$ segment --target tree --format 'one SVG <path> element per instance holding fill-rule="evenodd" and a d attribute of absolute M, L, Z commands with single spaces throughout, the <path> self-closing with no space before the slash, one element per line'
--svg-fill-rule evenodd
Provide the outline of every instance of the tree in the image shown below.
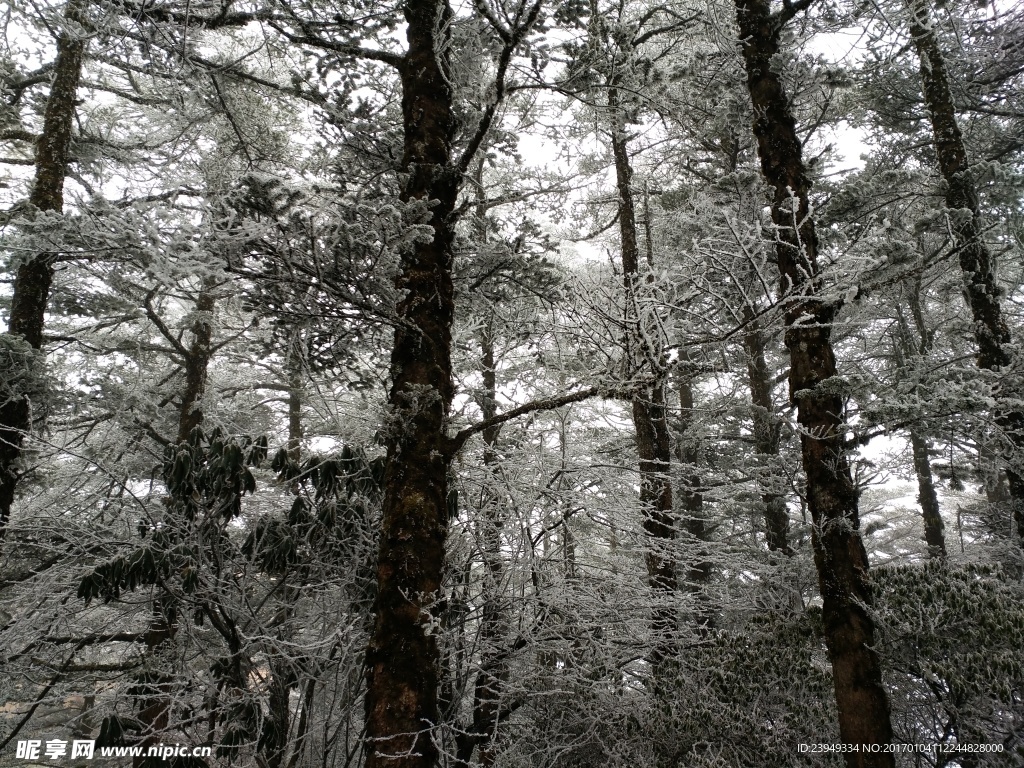
<path fill-rule="evenodd" d="M 774 190 L 771 209 L 776 235 L 776 257 L 780 278 L 780 293 L 787 302 L 785 343 L 790 353 L 790 398 L 797 407 L 808 501 L 814 525 L 812 537 L 824 611 L 825 638 L 832 664 L 841 738 L 844 743 L 890 744 L 892 737 L 889 703 L 882 682 L 880 661 L 875 650 L 874 625 L 869 611 L 872 599 L 867 556 L 860 534 L 856 490 L 852 482 L 842 428 L 842 398 L 829 389 L 829 380 L 836 376 L 836 363 L 831 341 L 831 327 L 840 303 L 822 296 L 817 234 L 809 198 L 810 180 L 803 163 L 801 145 L 782 79 L 773 66 L 773 57 L 779 52 L 781 31 L 797 12 L 797 6 L 788 4 L 773 14 L 767 1 L 737 0 L 737 23 L 754 117 L 754 128 L 764 178 Z M 894 766 L 891 753 L 850 754 L 845 757 L 849 766 Z"/>
<path fill-rule="evenodd" d="M 46 307 L 53 279 L 55 253 L 33 254 L 18 265 L 9 319 L 9 329 L 2 342 L 9 367 L 0 406 L 0 541 L 5 534 L 19 478 L 18 462 L 23 441 L 32 426 L 31 383 L 39 380 L 43 373 L 41 354 Z M 65 27 L 58 36 L 56 58 L 35 160 L 35 177 L 28 205 L 41 216 L 63 214 L 65 177 L 69 160 L 78 87 L 87 40 L 87 24 L 82 3 L 70 0 L 65 12 Z"/>
<path fill-rule="evenodd" d="M 998 373 L 1010 368 L 1013 357 L 1010 351 L 1011 334 L 1003 315 L 1000 299 L 1002 292 L 996 281 L 992 257 L 986 244 L 978 194 L 957 117 L 944 57 L 925 0 L 910 0 L 907 4 L 910 32 L 919 55 L 922 86 L 931 121 L 936 158 L 946 186 L 945 201 L 949 228 L 957 249 L 960 266 L 965 280 L 965 293 L 974 321 L 974 335 L 978 350 L 977 362 L 980 368 Z M 1006 471 L 1018 535 L 1024 543 L 1024 477 L 1014 456 L 1006 458 Z M 996 414 L 996 422 L 1015 451 L 1024 450 L 1024 412 L 1014 407 L 1003 408 Z"/>

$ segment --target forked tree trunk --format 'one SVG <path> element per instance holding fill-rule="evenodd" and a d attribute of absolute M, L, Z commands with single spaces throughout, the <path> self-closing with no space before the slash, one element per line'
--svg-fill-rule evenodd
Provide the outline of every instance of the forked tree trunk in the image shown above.
<path fill-rule="evenodd" d="M 80 0 L 70 0 L 65 13 L 68 25 L 58 38 L 54 73 L 44 114 L 43 129 L 36 148 L 35 177 L 29 201 L 33 208 L 42 212 L 62 213 L 64 184 L 69 157 L 77 92 L 86 45 L 82 29 L 84 3 Z M 14 281 L 8 333 L 27 342 L 34 354 L 28 355 L 13 348 L 11 352 L 22 358 L 27 380 L 36 379 L 43 364 L 40 353 L 43 339 L 44 318 L 54 274 L 54 254 L 43 253 L 28 259 L 19 266 Z M 0 541 L 4 537 L 19 478 L 18 465 L 24 436 L 31 428 L 31 404 L 27 393 L 20 396 L 6 396 L 0 407 Z"/>
<path fill-rule="evenodd" d="M 664 381 L 658 380 L 650 386 L 641 388 L 632 399 L 632 416 L 635 432 L 641 482 L 640 498 L 644 517 L 643 526 L 649 542 L 646 557 L 649 584 L 657 594 L 657 603 L 651 617 L 654 640 L 650 659 L 655 669 L 675 656 L 676 613 L 669 605 L 668 596 L 677 590 L 677 575 L 671 549 L 675 536 L 675 527 L 671 476 L 671 441 L 667 421 Z M 662 351 L 646 346 L 654 341 L 642 326 L 646 322 L 638 305 L 638 290 L 640 286 L 640 252 L 634 194 L 631 186 L 633 174 L 625 131 L 623 110 L 619 103 L 617 87 L 608 89 L 609 113 L 618 198 L 618 214 L 625 298 L 624 318 L 626 351 L 630 376 L 638 369 L 659 373 L 655 369 Z"/>
<path fill-rule="evenodd" d="M 1001 292 L 995 277 L 991 256 L 984 239 L 978 196 L 961 133 L 958 125 L 945 61 L 932 25 L 927 0 L 906 0 L 910 19 L 910 31 L 919 55 L 924 98 L 931 118 L 935 151 L 946 188 L 945 198 L 950 230 L 956 246 L 965 283 L 965 296 L 972 313 L 974 335 L 978 349 L 977 364 L 983 369 L 995 372 L 1007 371 L 1012 363 L 1010 331 L 1002 315 L 1000 301 Z M 1024 413 L 1019 410 L 1003 410 L 994 415 L 997 425 L 1011 444 L 1016 457 L 1003 457 L 1018 535 L 1024 545 L 1024 476 L 1021 472 L 1020 463 L 1024 454 Z"/>
<path fill-rule="evenodd" d="M 810 188 L 792 110 L 775 62 L 781 29 L 796 11 L 788 2 L 779 13 L 772 15 L 769 0 L 736 0 L 738 28 L 754 116 L 754 130 L 764 178 L 773 189 L 772 216 L 776 229 L 776 257 L 781 279 L 780 291 L 787 305 L 785 342 L 790 354 L 790 396 L 797 408 L 808 504 L 813 518 L 812 540 L 822 599 L 825 639 L 832 665 L 841 741 L 852 744 L 889 744 L 893 738 L 889 703 L 882 681 L 870 608 L 872 599 L 867 557 L 859 530 L 858 500 L 844 446 L 841 396 L 818 388 L 821 383 L 837 375 L 831 335 L 836 306 L 817 297 L 819 277 L 816 228 L 808 196 Z M 860 751 L 845 754 L 847 766 L 893 767 L 893 755 Z"/>
<path fill-rule="evenodd" d="M 454 215 L 460 179 L 452 166 L 452 143 L 457 124 L 448 61 L 452 12 L 446 0 L 409 0 L 405 6 L 408 46 L 401 69 L 404 140 L 403 170 L 407 175 L 401 199 L 433 201 L 430 213 L 431 240 L 418 242 L 403 254 L 398 286 L 402 293 L 390 362 L 392 384 L 388 400 L 390 413 L 374 627 L 367 653 L 366 736 L 366 768 L 426 768 L 436 763 L 437 749 L 431 730 L 438 724 L 439 649 L 435 636 L 428 630 L 432 602 L 439 597 L 444 560 L 447 517 L 449 450 L 444 424 L 454 393 L 451 356 L 451 331 L 454 315 L 454 293 L 451 273 Z"/>

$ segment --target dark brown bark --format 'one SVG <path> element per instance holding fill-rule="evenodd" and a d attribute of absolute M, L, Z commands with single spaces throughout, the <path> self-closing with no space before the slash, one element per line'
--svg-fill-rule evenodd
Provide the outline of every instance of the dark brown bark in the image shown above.
<path fill-rule="evenodd" d="M 888 744 L 893 740 L 890 709 L 876 652 L 867 556 L 860 536 L 857 492 L 852 481 L 843 435 L 843 398 L 818 387 L 837 373 L 830 333 L 836 307 L 817 297 L 819 276 L 816 230 L 808 196 L 810 184 L 802 159 L 802 151 L 789 101 L 775 64 L 781 29 L 796 10 L 788 2 L 778 14 L 772 15 L 769 0 L 736 0 L 738 27 L 754 117 L 754 130 L 764 178 L 773 189 L 772 216 L 776 232 L 776 257 L 786 309 L 785 342 L 790 354 L 790 396 L 797 409 L 808 505 L 813 518 L 812 541 L 823 604 L 824 633 L 832 666 L 841 740 L 849 744 Z M 891 754 L 860 752 L 845 755 L 848 767 L 893 767 Z"/>
<path fill-rule="evenodd" d="M 291 720 L 291 712 L 290 693 L 299 683 L 291 667 L 291 660 L 277 659 L 271 663 L 269 686 L 267 722 L 263 725 L 265 732 L 260 740 L 259 750 L 267 768 L 281 768 L 287 755 L 289 743 L 289 731 Z"/>
<path fill-rule="evenodd" d="M 401 196 L 405 200 L 434 200 L 430 211 L 431 241 L 418 243 L 403 254 L 398 286 L 404 295 L 397 308 L 398 317 L 390 363 L 392 386 L 388 397 L 392 420 L 388 437 L 375 624 L 367 653 L 368 685 L 366 699 L 366 768 L 423 768 L 435 764 L 438 752 L 431 731 L 438 724 L 439 651 L 435 637 L 427 630 L 432 603 L 438 599 L 444 562 L 447 518 L 449 447 L 444 424 L 454 394 L 451 357 L 451 331 L 454 313 L 454 295 L 451 272 L 454 216 L 460 176 L 452 166 L 452 143 L 456 125 L 448 61 L 451 10 L 446 0 L 409 0 L 405 7 L 408 47 L 401 71 L 404 143 L 403 170 L 408 176 Z"/>
<path fill-rule="evenodd" d="M 978 195 L 956 114 L 944 57 L 933 28 L 927 0 L 907 0 L 910 22 L 910 31 L 919 55 L 923 92 L 931 119 L 934 145 L 940 172 L 945 183 L 945 202 L 949 212 L 948 219 L 964 279 L 965 297 L 972 313 L 974 336 L 978 348 L 977 363 L 980 368 L 996 372 L 1005 371 L 1012 363 L 1010 330 L 1002 315 L 1000 301 L 1002 292 L 997 283 L 989 250 L 984 240 Z M 1020 471 L 1019 457 L 1024 454 L 1024 412 L 1004 409 L 995 415 L 997 425 L 1010 442 L 1018 458 L 1004 457 L 1005 467 L 1018 535 L 1024 545 L 1024 476 Z"/>
<path fill-rule="evenodd" d="M 660 602 L 677 589 L 676 565 L 670 550 L 676 535 L 671 476 L 671 443 L 667 420 L 664 383 L 660 381 L 636 393 L 632 399 L 632 418 L 634 424 L 641 482 L 640 498 L 644 516 L 643 526 L 650 542 L 646 557 L 648 579 L 652 589 L 661 596 Z M 618 216 L 625 297 L 624 325 L 628 376 L 660 363 L 661 351 L 649 348 L 650 339 L 641 325 L 645 321 L 637 307 L 637 294 L 642 279 L 640 273 L 640 250 L 632 179 L 633 173 L 624 126 L 624 116 L 615 86 L 608 89 L 611 138 L 618 195 Z M 652 617 L 654 640 L 650 661 L 656 666 L 674 657 L 674 637 L 676 633 L 676 615 L 672 608 L 662 605 L 654 609 Z"/>
<path fill-rule="evenodd" d="M 918 500 L 921 507 L 924 526 L 925 538 L 930 558 L 944 558 L 947 552 L 944 534 L 944 525 L 941 515 L 939 503 L 933 480 L 933 474 L 931 468 L 928 441 L 916 428 L 910 428 L 910 435 L 914 467 L 918 482 Z"/>
<path fill-rule="evenodd" d="M 780 453 L 781 435 L 781 424 L 775 413 L 773 397 L 773 376 L 768 368 L 765 353 L 765 335 L 752 309 L 747 305 L 744 319 L 746 323 L 743 342 L 747 360 L 747 368 L 752 408 L 754 445 L 755 451 L 765 464 L 770 472 Z M 789 516 L 785 496 L 769 489 L 762 494 L 762 501 L 765 507 L 765 521 L 766 539 L 769 550 L 793 554 L 788 542 L 789 530 Z"/>
<path fill-rule="evenodd" d="M 66 12 L 67 27 L 59 36 L 51 86 L 44 114 L 43 129 L 36 148 L 35 177 L 29 201 L 34 210 L 62 213 L 64 184 L 69 157 L 77 92 L 87 40 L 81 30 L 83 3 L 79 0 L 70 0 Z M 45 314 L 54 273 L 54 254 L 43 253 L 29 259 L 19 265 L 14 282 L 8 334 L 24 339 L 37 354 L 42 346 Z M 4 537 L 19 478 L 18 465 L 24 436 L 31 428 L 31 404 L 27 395 L 6 398 L 0 406 L 0 541 Z M 24 359 L 31 380 L 42 365 L 41 355 L 36 354 Z"/>
<path fill-rule="evenodd" d="M 135 756 L 131 762 L 134 768 L 141 768 L 152 762 L 144 756 L 148 748 L 161 743 L 161 736 L 168 728 L 170 721 L 170 696 L 174 681 L 173 676 L 159 672 L 150 672 L 148 677 L 140 687 L 145 691 L 145 695 L 140 702 L 137 719 L 142 729 L 142 737 L 138 743 L 143 749 L 143 756 Z M 177 630 L 177 625 L 168 617 L 164 602 L 160 597 L 154 597 L 149 627 L 146 633 L 146 654 L 150 657 L 157 655 L 165 644 L 172 642 Z"/>

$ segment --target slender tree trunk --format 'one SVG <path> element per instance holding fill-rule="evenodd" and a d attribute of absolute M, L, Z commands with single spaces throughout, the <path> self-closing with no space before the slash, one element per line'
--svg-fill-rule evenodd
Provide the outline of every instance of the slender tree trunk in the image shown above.
<path fill-rule="evenodd" d="M 210 286 L 204 286 L 197 297 L 194 310 L 195 316 L 191 327 L 192 341 L 184 357 L 185 379 L 178 422 L 177 444 L 187 442 L 193 430 L 202 424 L 204 416 L 202 402 L 206 392 L 208 369 L 212 354 L 213 316 L 215 298 Z M 139 743 L 144 753 L 149 747 L 159 744 L 170 723 L 170 688 L 174 683 L 174 676 L 159 674 L 149 684 L 150 693 L 140 703 L 138 719 L 142 727 L 142 738 Z M 147 655 L 153 656 L 174 639 L 178 626 L 170 617 L 165 598 L 158 593 L 154 598 L 146 643 Z M 139 768 L 151 762 L 145 756 L 133 758 L 133 765 Z"/>
<path fill-rule="evenodd" d="M 772 215 L 776 230 L 776 257 L 781 279 L 781 293 L 787 302 L 785 342 L 790 354 L 790 394 L 798 412 L 808 503 L 813 519 L 812 541 L 822 598 L 825 639 L 832 665 L 841 739 L 844 743 L 887 744 L 893 740 L 889 702 L 882 682 L 870 608 L 872 600 L 867 557 L 860 534 L 857 492 L 852 481 L 843 436 L 842 397 L 819 390 L 819 384 L 837 375 L 831 333 L 836 306 L 817 298 L 819 275 L 816 228 L 808 196 L 810 185 L 802 159 L 802 149 L 787 94 L 773 60 L 779 51 L 780 30 L 795 11 L 789 3 L 773 16 L 768 0 L 736 0 L 738 27 L 754 118 L 754 129 L 764 178 L 774 189 Z M 894 767 L 892 754 L 858 752 L 845 754 L 848 767 Z"/>
<path fill-rule="evenodd" d="M 44 114 L 43 129 L 36 148 L 35 177 L 29 201 L 34 210 L 62 213 L 64 184 L 69 158 L 77 93 L 86 45 L 82 29 L 84 0 L 70 0 L 65 15 L 68 25 L 58 38 L 54 73 Z M 9 324 L 9 336 L 22 339 L 31 347 L 32 353 L 14 348 L 11 353 L 22 358 L 29 381 L 38 376 L 43 364 L 40 353 L 43 340 L 44 318 L 54 273 L 54 254 L 40 254 L 20 264 L 14 282 Z M 0 541 L 4 537 L 19 478 L 18 465 L 24 437 L 31 427 L 31 404 L 27 394 L 6 398 L 0 406 Z"/>
<path fill-rule="evenodd" d="M 753 432 L 755 451 L 770 471 L 780 455 L 781 425 L 776 417 L 773 399 L 773 377 L 768 369 L 765 353 L 765 335 L 752 309 L 748 304 L 745 309 L 746 330 L 742 338 L 747 360 L 747 369 L 753 415 Z M 790 521 L 785 496 L 772 490 L 767 490 L 761 495 L 765 508 L 765 524 L 767 545 L 770 551 L 780 551 L 788 555 L 793 553 L 788 541 Z"/>
<path fill-rule="evenodd" d="M 924 535 L 930 558 L 944 558 L 947 554 L 944 533 L 944 526 L 930 462 L 930 450 L 927 437 L 923 434 L 918 426 L 911 426 L 909 432 L 915 473 L 918 483 L 918 500 L 921 508 L 924 527 Z M 924 358 L 931 349 L 927 333 L 923 326 L 923 319 L 917 299 L 920 285 L 912 287 L 915 293 L 910 303 L 917 327 L 918 344 L 914 345 L 910 334 L 910 330 L 901 310 L 897 306 L 899 338 L 896 342 L 899 366 L 904 368 L 911 357 Z"/>
<path fill-rule="evenodd" d="M 302 348 L 303 336 L 301 329 L 296 329 L 289 339 L 289 345 L 287 362 L 288 390 L 288 430 L 287 451 L 289 459 L 298 465 L 301 460 L 301 448 L 303 436 L 302 421 L 303 352 Z"/>
<path fill-rule="evenodd" d="M 644 512 L 643 526 L 650 542 L 646 558 L 649 583 L 664 604 L 666 596 L 677 590 L 677 575 L 671 549 L 675 536 L 675 525 L 671 476 L 671 443 L 667 420 L 664 383 L 659 381 L 632 397 L 632 408 L 641 480 L 641 502 Z M 619 103 L 617 88 L 611 87 L 608 91 L 612 146 L 618 194 L 618 213 L 625 294 L 625 344 L 630 376 L 636 370 L 646 367 L 653 369 L 662 356 L 661 351 L 647 347 L 651 340 L 643 327 L 645 321 L 638 305 L 638 289 L 640 285 L 640 252 L 634 194 L 631 186 L 633 172 L 628 152 L 628 141 L 625 131 L 623 111 Z M 651 662 L 656 667 L 675 656 L 676 613 L 670 606 L 662 605 L 654 609 L 652 620 L 654 639 Z"/>
<path fill-rule="evenodd" d="M 510 671 L 507 661 L 512 650 L 502 645 L 508 630 L 508 618 L 506 609 L 499 597 L 504 571 L 501 550 L 501 537 L 505 521 L 505 511 L 499 495 L 486 486 L 480 502 L 479 530 L 480 546 L 484 567 L 483 607 L 479 633 L 481 652 L 480 668 L 476 676 L 471 727 L 463 729 L 457 741 L 457 766 L 468 766 L 474 750 L 478 748 L 480 764 L 486 768 L 493 765 L 496 755 L 493 745 L 496 730 L 502 716 L 501 701 Z M 483 420 L 487 421 L 497 415 L 497 379 L 494 329 L 496 317 L 493 307 L 480 334 L 482 391 L 479 403 Z M 475 171 L 477 237 L 481 247 L 488 243 L 486 191 L 484 185 L 484 160 L 481 156 Z M 483 430 L 483 462 L 488 473 L 494 478 L 499 461 L 496 448 L 502 427 L 496 425 Z"/>
<path fill-rule="evenodd" d="M 962 136 L 957 121 L 945 60 L 934 31 L 927 0 L 906 0 L 910 19 L 910 31 L 919 55 L 924 98 L 930 114 L 936 154 L 940 171 L 946 185 L 945 203 L 949 210 L 948 219 L 965 282 L 965 296 L 972 313 L 974 334 L 978 350 L 977 363 L 982 369 L 998 372 L 1008 370 L 1012 362 L 1010 330 L 1002 316 L 1000 301 L 1002 292 L 997 283 L 989 250 L 984 240 L 979 201 Z M 1024 545 L 1024 478 L 1019 467 L 1024 450 L 1024 413 L 1019 410 L 999 411 L 994 419 L 1017 455 L 1003 458 L 1018 535 Z"/>
<path fill-rule="evenodd" d="M 388 436 L 375 623 L 367 654 L 366 735 L 366 768 L 426 768 L 435 764 L 438 750 L 430 732 L 438 723 L 439 650 L 435 637 L 427 630 L 431 606 L 440 594 L 447 527 L 448 472 L 450 460 L 445 421 L 454 393 L 451 356 L 451 331 L 454 314 L 454 293 L 451 273 L 454 215 L 460 179 L 452 166 L 452 142 L 456 126 L 448 60 L 452 12 L 446 0 L 409 0 L 405 6 L 408 46 L 401 72 L 404 137 L 403 170 L 407 175 L 402 200 L 431 200 L 431 240 L 417 243 L 403 254 L 398 288 L 402 292 L 390 364 L 392 383 L 389 399 L 392 420 Z"/>
<path fill-rule="evenodd" d="M 215 306 L 215 298 L 209 286 L 204 286 L 197 297 L 194 310 L 194 318 L 191 328 L 193 339 L 185 359 L 185 385 L 183 391 L 177 438 L 178 443 L 186 442 L 193 430 L 202 424 L 204 417 L 202 400 L 206 392 L 209 362 L 211 358 L 213 329 L 212 316 Z"/>
<path fill-rule="evenodd" d="M 694 422 L 695 402 L 692 378 L 682 378 L 679 384 L 680 418 L 677 457 L 682 468 L 680 486 L 680 508 L 682 512 L 682 526 L 695 544 L 686 576 L 688 589 L 697 593 L 698 605 L 696 620 L 699 626 L 705 629 L 711 629 L 716 625 L 715 608 L 704 589 L 712 582 L 713 564 L 708 545 L 711 535 L 711 529 L 703 501 L 703 482 L 698 469 L 702 459 L 698 443 L 694 436 Z"/>
<path fill-rule="evenodd" d="M 468 766 L 474 750 L 478 746 L 480 764 L 486 768 L 494 764 L 495 753 L 492 747 L 495 732 L 501 716 L 501 699 L 509 674 L 508 663 L 509 649 L 502 646 L 508 627 L 506 610 L 498 597 L 503 579 L 503 565 L 501 553 L 501 534 L 505 523 L 500 497 L 486 490 L 480 505 L 481 552 L 484 563 L 484 599 L 480 628 L 481 660 L 475 683 L 472 724 L 458 740 L 457 765 Z M 493 314 L 481 334 L 483 391 L 480 405 L 484 421 L 497 415 L 496 398 L 496 366 L 493 331 Z M 485 468 L 493 473 L 498 462 L 496 447 L 501 428 L 496 426 L 483 431 Z"/>

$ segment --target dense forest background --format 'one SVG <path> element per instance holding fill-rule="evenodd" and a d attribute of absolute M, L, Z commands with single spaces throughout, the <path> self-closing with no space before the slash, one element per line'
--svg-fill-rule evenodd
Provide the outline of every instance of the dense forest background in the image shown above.
<path fill-rule="evenodd" d="M 734 0 L 405 0 L 17 0 L 2 11 L 0 62 L 0 315 L 0 579 L 0 764 L 13 764 L 19 739 L 96 739 L 98 745 L 212 744 L 212 758 L 135 759 L 135 765 L 368 768 L 638 766 L 1018 766 L 1024 764 L 1024 415 L 1020 354 L 1024 234 L 1024 7 L 1002 0 Z M 802 743 L 939 745 L 912 753 L 800 751 Z"/>

